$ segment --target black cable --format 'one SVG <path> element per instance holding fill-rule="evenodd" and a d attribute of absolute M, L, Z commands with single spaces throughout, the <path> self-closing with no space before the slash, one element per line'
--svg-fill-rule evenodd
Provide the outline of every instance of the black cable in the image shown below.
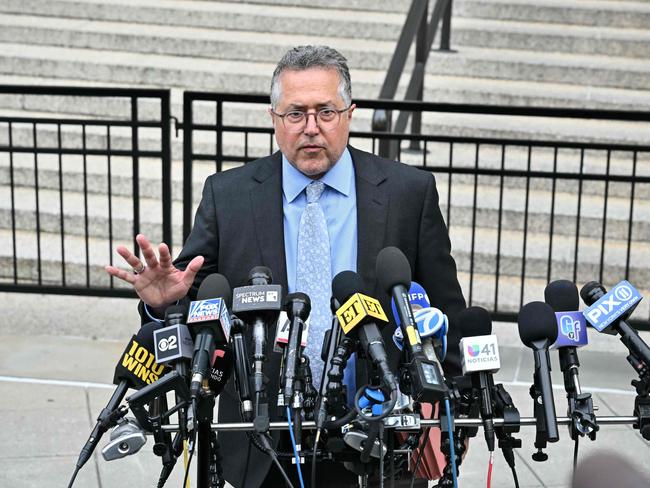
<path fill-rule="evenodd" d="M 578 453 L 579 441 L 579 437 L 577 434 L 575 438 L 574 449 L 573 468 L 574 472 L 576 469 L 577 465 Z"/>
<path fill-rule="evenodd" d="M 184 488 L 187 486 L 187 482 L 190 470 L 191 463 L 194 453 L 194 444 L 195 440 L 193 438 L 192 443 L 192 447 L 190 450 L 190 454 L 187 465 L 186 465 L 185 469 L 185 473 L 182 485 L 182 488 Z"/>
<path fill-rule="evenodd" d="M 74 482 L 78 473 L 80 470 L 80 466 L 76 466 L 76 467 L 69 483 L 68 488 L 72 488 Z"/>
<path fill-rule="evenodd" d="M 516 470 L 514 465 L 510 467 L 513 475 L 513 479 L 515 484 L 515 488 L 519 488 L 519 484 L 517 475 Z"/>
<path fill-rule="evenodd" d="M 294 488 L 287 474 L 280 463 L 274 450 L 272 449 L 271 448 L 269 454 L 276 466 L 279 470 L 285 481 L 285 482 L 289 488 Z"/>
<path fill-rule="evenodd" d="M 319 428 L 316 433 L 315 441 L 313 447 L 312 459 L 311 474 L 311 483 L 310 488 L 316 488 L 316 456 L 319 439 L 320 439 L 321 429 Z"/>
<path fill-rule="evenodd" d="M 424 454 L 424 450 L 428 443 L 430 427 L 424 432 L 425 438 L 421 445 L 418 447 L 419 451 L 419 455 L 414 468 L 410 484 L 410 488 L 413 488 L 414 486 L 417 471 Z"/>

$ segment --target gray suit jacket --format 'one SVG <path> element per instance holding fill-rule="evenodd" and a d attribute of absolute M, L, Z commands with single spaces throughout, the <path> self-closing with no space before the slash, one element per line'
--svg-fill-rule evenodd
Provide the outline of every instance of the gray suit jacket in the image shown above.
<path fill-rule="evenodd" d="M 390 297 L 377 287 L 375 267 L 377 254 L 383 247 L 396 246 L 402 250 L 410 262 L 413 278 L 427 290 L 432 305 L 440 309 L 450 317 L 449 345 L 445 366 L 446 374 L 460 374 L 458 343 L 461 335 L 454 325 L 454 316 L 466 306 L 456 275 L 456 265 L 450 254 L 450 240 L 439 207 L 434 177 L 429 173 L 349 147 L 355 170 L 358 236 L 357 271 L 362 277 L 369 292 L 381 301 L 385 310 L 390 310 Z M 239 168 L 212 175 L 206 181 L 192 231 L 175 263 L 182 268 L 197 254 L 207 258 L 190 293 L 192 299 L 202 279 L 210 273 L 219 272 L 227 277 L 232 287 L 245 285 L 251 267 L 262 265 L 271 269 L 275 282 L 287 288 L 283 226 L 281 153 L 277 153 L 249 163 Z M 243 433 L 221 433 L 219 437 L 222 446 L 223 464 L 227 480 L 236 487 L 242 486 L 249 442 Z M 240 422 L 238 399 L 231 381 L 220 397 L 219 422 Z M 257 487 L 265 476 L 272 461 L 253 447 L 249 462 L 246 486 Z M 270 380 L 267 389 L 271 414 L 275 413 L 281 355 L 270 352 L 265 371 Z M 392 362 L 396 364 L 399 356 L 391 338 L 395 325 L 384 328 L 384 337 Z M 274 331 L 269 331 L 269 344 L 273 339 Z M 323 339 L 310 336 L 309 341 Z"/>

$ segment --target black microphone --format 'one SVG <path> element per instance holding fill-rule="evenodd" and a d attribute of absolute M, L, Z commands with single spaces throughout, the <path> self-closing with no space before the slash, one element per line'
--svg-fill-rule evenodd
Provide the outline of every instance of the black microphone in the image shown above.
<path fill-rule="evenodd" d="M 284 360 L 283 393 L 285 405 L 290 405 L 294 390 L 294 380 L 296 376 L 301 354 L 301 338 L 305 323 L 311 311 L 311 305 L 310 298 L 306 294 L 298 292 L 287 295 L 285 301 L 285 307 L 290 323 L 289 337 L 287 345 L 284 352 Z"/>
<path fill-rule="evenodd" d="M 191 397 L 195 399 L 203 385 L 203 381 L 208 374 L 217 344 L 228 344 L 231 324 L 228 309 L 232 299 L 231 288 L 225 276 L 214 273 L 207 276 L 200 285 L 197 294 L 197 300 L 190 303 L 187 324 L 195 330 L 194 353 L 192 364 L 192 375 L 190 387 Z"/>
<path fill-rule="evenodd" d="M 386 324 L 387 318 L 378 300 L 363 294 L 364 286 L 361 276 L 352 271 L 342 271 L 335 276 L 332 283 L 332 293 L 337 302 L 344 304 L 335 312 L 345 336 L 358 338 L 363 353 L 372 360 L 373 364 L 378 368 L 386 385 L 393 392 L 397 392 L 397 384 L 394 374 L 390 369 L 384 341 L 375 320 L 381 320 Z"/>
<path fill-rule="evenodd" d="M 118 408 L 129 388 L 139 389 L 157 380 L 163 373 L 165 366 L 156 364 L 154 350 L 153 333 L 161 325 L 155 322 L 150 322 L 142 326 L 137 333 L 132 337 L 120 358 L 116 367 L 113 381 L 117 386 L 106 406 L 99 414 L 96 424 L 87 441 L 81 451 L 76 466 L 76 472 L 87 462 L 102 436 L 107 430 L 115 425 L 127 412 L 126 407 Z"/>
<path fill-rule="evenodd" d="M 591 394 L 582 392 L 579 377 L 579 368 L 580 364 L 576 348 L 587 344 L 588 340 L 585 320 L 583 314 L 579 310 L 579 298 L 576 284 L 568 280 L 557 280 L 548 284 L 544 291 L 545 302 L 551 306 L 556 313 L 558 332 L 558 337 L 553 347 L 558 349 L 561 371 L 563 372 L 565 389 L 569 406 L 569 414 L 574 420 L 569 427 L 570 436 L 574 440 L 580 435 L 588 434 L 593 441 L 595 438 L 596 432 L 599 428 L 596 422 Z"/>
<path fill-rule="evenodd" d="M 457 320 L 462 336 L 460 346 L 463 374 L 471 376 L 473 389 L 479 393 L 481 408 L 481 417 L 483 421 L 485 439 L 489 451 L 494 451 L 495 446 L 494 413 L 492 394 L 494 387 L 493 374 L 500 369 L 500 360 L 497 339 L 492 333 L 492 323 L 488 311 L 480 307 L 470 307 L 458 313 Z"/>
<path fill-rule="evenodd" d="M 248 357 L 247 347 L 244 336 L 245 330 L 245 324 L 241 319 L 233 315 L 232 320 L 232 346 L 234 354 L 235 372 L 235 376 L 236 384 L 239 395 L 242 411 L 242 417 L 245 422 L 251 421 L 253 417 L 253 408 L 250 382 L 251 378 L 250 365 Z"/>
<path fill-rule="evenodd" d="M 443 399 L 448 393 L 440 365 L 436 358 L 428 360 L 425 355 L 420 337 L 408 296 L 411 280 L 411 271 L 409 263 L 402 251 L 395 247 L 386 247 L 379 252 L 376 265 L 376 274 L 380 287 L 392 296 L 399 318 L 404 340 L 404 347 L 408 354 L 410 362 L 407 366 L 412 386 L 412 395 L 415 400 L 434 402 Z"/>
<path fill-rule="evenodd" d="M 263 366 L 267 359 L 267 330 L 271 324 L 276 323 L 282 307 L 282 285 L 272 285 L 272 274 L 269 268 L 262 266 L 256 266 L 249 273 L 249 286 L 238 287 L 233 290 L 233 304 L 232 311 L 248 325 L 252 325 L 253 367 L 253 390 L 255 394 L 255 416 L 259 415 L 260 403 L 263 409 L 266 402 L 265 380 Z"/>
<path fill-rule="evenodd" d="M 165 310 L 165 327 L 159 329 L 154 332 L 154 338 L 156 362 L 159 364 L 170 364 L 185 379 L 188 375 L 188 362 L 193 356 L 194 343 L 187 325 L 185 324 L 187 316 L 187 307 L 182 305 L 172 305 Z"/>
<path fill-rule="evenodd" d="M 215 348 L 210 364 L 211 364 L 210 372 L 208 376 L 208 387 L 213 392 L 215 397 L 216 397 L 224 390 L 233 371 L 235 362 L 231 348 L 227 345 L 223 344 L 219 344 Z"/>
<path fill-rule="evenodd" d="M 557 338 L 557 328 L 555 314 L 550 306 L 542 302 L 535 301 L 527 304 L 520 310 L 518 318 L 518 326 L 520 338 L 525 345 L 533 349 L 535 364 L 534 382 L 540 390 L 546 434 L 548 442 L 557 442 L 559 438 L 550 372 L 551 370 L 549 358 L 549 346 L 554 343 Z"/>

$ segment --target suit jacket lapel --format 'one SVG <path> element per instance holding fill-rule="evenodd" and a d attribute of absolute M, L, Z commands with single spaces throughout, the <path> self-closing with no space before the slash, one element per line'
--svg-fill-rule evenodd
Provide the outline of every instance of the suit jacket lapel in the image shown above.
<path fill-rule="evenodd" d="M 357 202 L 357 222 L 358 244 L 357 255 L 357 271 L 362 277 L 367 285 L 371 286 L 371 290 L 375 289 L 376 277 L 375 267 L 377 254 L 384 246 L 384 240 L 388 209 L 389 197 L 382 184 L 388 178 L 370 154 L 349 147 L 354 165 Z"/>
<path fill-rule="evenodd" d="M 254 218 L 255 229 L 262 259 L 262 265 L 269 267 L 273 271 L 274 283 L 282 285 L 286 292 L 287 286 L 286 261 L 284 247 L 284 227 L 283 220 L 281 155 L 279 151 L 266 159 L 266 164 L 262 165 L 253 177 L 254 181 L 250 191 L 250 195 Z"/>

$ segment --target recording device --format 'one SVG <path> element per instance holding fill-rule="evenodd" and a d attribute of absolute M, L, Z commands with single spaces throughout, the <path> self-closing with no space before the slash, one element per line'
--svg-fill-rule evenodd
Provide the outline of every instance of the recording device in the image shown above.
<path fill-rule="evenodd" d="M 495 433 L 493 420 L 494 416 L 492 393 L 494 387 L 493 374 L 500 369 L 500 361 L 497 337 L 491 334 L 492 330 L 492 323 L 488 312 L 482 307 L 469 307 L 458 314 L 458 323 L 463 337 L 460 341 L 460 348 L 463 374 L 471 377 L 473 388 L 479 393 L 480 403 L 480 411 L 483 422 L 485 438 L 489 452 L 495 451 Z"/>
<path fill-rule="evenodd" d="M 411 386 L 411 393 L 414 399 L 424 401 L 433 402 L 444 398 L 447 394 L 447 390 L 438 360 L 430 360 L 425 356 L 420 337 L 408 297 L 408 292 L 411 282 L 411 269 L 406 257 L 397 247 L 386 247 L 379 252 L 376 265 L 376 273 L 380 287 L 393 297 L 403 335 L 408 364 L 406 368 Z"/>
<path fill-rule="evenodd" d="M 156 381 L 162 374 L 164 370 L 164 365 L 155 364 L 155 358 L 153 338 L 153 333 L 160 325 L 155 322 L 151 322 L 142 326 L 137 333 L 132 337 L 120 358 L 116 367 L 113 381 L 117 386 L 106 406 L 100 413 L 96 424 L 87 441 L 82 449 L 76 464 L 75 476 L 78 471 L 89 459 L 104 433 L 118 422 L 126 413 L 126 407 L 118 408 L 128 389 L 132 388 L 139 389 Z"/>
<path fill-rule="evenodd" d="M 301 340 L 304 324 L 311 311 L 311 303 L 308 295 L 299 292 L 287 295 L 285 302 L 285 310 L 288 316 L 290 322 L 289 337 L 287 345 L 284 352 L 283 365 L 284 363 L 283 389 L 284 405 L 290 405 L 294 390 L 294 381 L 296 377 L 301 354 Z"/>
<path fill-rule="evenodd" d="M 342 271 L 335 276 L 332 283 L 332 294 L 342 304 L 336 313 L 340 325 L 345 335 L 349 337 L 358 338 L 363 353 L 372 360 L 373 364 L 378 368 L 387 387 L 396 394 L 397 383 L 388 363 L 388 359 L 384 342 L 376 321 L 387 323 L 388 321 L 379 301 L 362 293 L 364 287 L 362 277 L 353 271 Z"/>
<path fill-rule="evenodd" d="M 543 427 L 545 439 L 549 442 L 557 442 L 559 438 L 550 372 L 549 346 L 557 340 L 557 326 L 555 314 L 552 308 L 545 303 L 536 301 L 524 305 L 519 313 L 518 320 L 519 335 L 523 343 L 533 350 L 535 363 L 534 382 L 535 388 L 539 390 L 541 405 L 540 413 L 543 418 L 543 426 L 537 414 L 538 423 L 538 435 L 541 431 L 539 429 Z M 536 400 L 536 411 L 538 404 Z"/>
<path fill-rule="evenodd" d="M 111 431 L 110 437 L 110 441 L 102 450 L 102 456 L 107 461 L 118 459 L 137 453 L 146 443 L 146 436 L 145 432 L 139 425 L 135 419 L 123 418 L 118 421 L 118 425 Z"/>
<path fill-rule="evenodd" d="M 569 416 L 575 420 L 569 427 L 570 437 L 575 440 L 577 436 L 588 434 L 593 441 L 599 427 L 596 422 L 591 394 L 582 392 L 579 379 L 578 369 L 580 365 L 577 352 L 577 348 L 588 344 L 586 324 L 583 313 L 579 311 L 579 300 L 577 288 L 573 282 L 566 280 L 558 280 L 547 285 L 544 292 L 545 302 L 551 306 L 555 312 L 557 323 L 558 336 L 555 342 L 551 347 L 558 350 L 561 370 L 563 372 L 565 389 L 569 405 Z"/>
<path fill-rule="evenodd" d="M 627 281 L 621 281 L 609 292 L 599 283 L 593 281 L 586 284 L 582 289 L 580 294 L 587 307 L 584 311 L 585 317 L 597 331 L 612 334 L 619 334 L 621 342 L 627 347 L 631 354 L 627 359 L 639 374 L 647 374 L 650 363 L 650 348 L 643 340 L 635 329 L 626 322 L 628 318 L 642 298 L 639 292 Z"/>
<path fill-rule="evenodd" d="M 200 285 L 197 294 L 197 300 L 190 303 L 187 324 L 195 331 L 194 352 L 192 364 L 192 375 L 190 387 L 191 395 L 193 399 L 197 397 L 210 368 L 210 362 L 214 354 L 216 344 L 227 344 L 229 339 L 231 323 L 227 307 L 231 302 L 232 297 L 230 285 L 224 276 L 216 272 L 207 276 Z"/>
<path fill-rule="evenodd" d="M 253 365 L 253 390 L 255 394 L 255 415 L 259 415 L 259 404 L 266 404 L 265 384 L 263 366 L 267 358 L 267 330 L 271 324 L 276 323 L 282 308 L 282 285 L 273 285 L 271 269 L 263 266 L 256 266 L 249 273 L 248 286 L 235 288 L 233 292 L 233 304 L 232 311 L 248 325 L 252 325 Z"/>

